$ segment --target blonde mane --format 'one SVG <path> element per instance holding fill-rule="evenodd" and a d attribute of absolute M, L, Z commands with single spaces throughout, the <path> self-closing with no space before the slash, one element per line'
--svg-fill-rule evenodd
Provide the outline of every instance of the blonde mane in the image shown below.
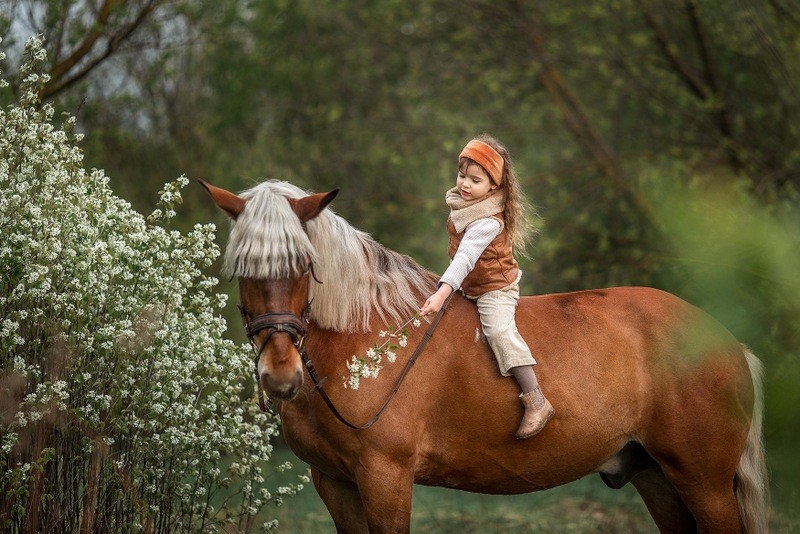
<path fill-rule="evenodd" d="M 427 295 L 435 289 L 436 276 L 421 267 L 411 258 L 383 247 L 368 234 L 354 228 L 345 220 L 328 209 L 307 223 L 307 234 L 286 199 L 305 197 L 308 193 L 289 183 L 270 180 L 262 183 L 240 194 L 247 202 L 245 208 L 233 224 L 225 256 L 225 272 L 240 277 L 273 279 L 297 276 L 312 262 L 317 276 L 322 284 L 311 281 L 312 321 L 320 327 L 341 332 L 368 332 L 373 310 L 377 313 L 385 325 L 396 325 L 404 322 L 416 313 Z"/>

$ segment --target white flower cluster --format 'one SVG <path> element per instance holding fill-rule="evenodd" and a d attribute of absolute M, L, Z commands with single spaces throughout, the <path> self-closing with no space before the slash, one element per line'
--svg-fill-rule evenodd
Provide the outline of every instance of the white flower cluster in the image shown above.
<path fill-rule="evenodd" d="M 408 342 L 408 334 L 407 327 L 411 325 L 416 328 L 420 326 L 421 322 L 417 315 L 398 327 L 390 326 L 388 330 L 379 332 L 379 337 L 386 340 L 375 344 L 367 350 L 363 358 L 359 358 L 354 355 L 346 363 L 349 374 L 343 377 L 344 388 L 359 389 L 361 378 L 377 378 L 380 371 L 383 367 L 383 358 L 385 357 L 389 363 L 394 363 L 396 359 L 396 350 L 400 347 L 406 347 Z"/>
<path fill-rule="evenodd" d="M 98 508 L 96 522 L 116 532 L 134 532 L 150 524 L 150 531 L 229 531 L 242 523 L 241 517 L 262 516 L 261 508 L 291 493 L 267 490 L 271 437 L 277 433 L 277 419 L 260 412 L 252 397 L 245 396 L 253 380 L 248 348 L 224 339 L 225 323 L 218 313 L 226 298 L 212 292 L 218 281 L 201 273 L 219 254 L 213 224 L 197 225 L 185 235 L 166 228 L 188 180 L 184 176 L 164 187 L 159 208 L 147 220 L 114 194 L 103 171 L 85 171 L 72 117 L 61 128 L 53 125 L 54 108 L 39 103 L 37 94 L 47 75 L 37 74 L 46 59 L 39 38 L 28 41 L 18 103 L 0 111 L 0 390 L 13 397 L 10 417 L 0 418 L 0 491 L 16 515 L 3 519 L 21 531 L 27 506 L 51 507 L 70 526 L 78 509 L 68 504 L 82 498 L 68 493 L 96 483 L 100 501 L 115 504 Z M 32 464 L 41 466 L 47 502 L 28 503 Z M 104 476 L 91 481 L 86 466 L 102 451 Z M 30 451 L 31 435 L 47 435 L 46 449 Z M 266 522 L 264 529 L 275 528 L 274 522 Z"/>

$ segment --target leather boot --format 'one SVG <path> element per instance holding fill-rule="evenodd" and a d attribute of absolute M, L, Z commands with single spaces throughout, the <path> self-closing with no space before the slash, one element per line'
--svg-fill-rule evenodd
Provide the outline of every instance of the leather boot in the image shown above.
<path fill-rule="evenodd" d="M 531 392 L 520 394 L 519 396 L 525 408 L 523 418 L 515 437 L 518 439 L 525 439 L 533 436 L 540 432 L 555 413 L 554 409 L 550 403 L 544 396 L 538 387 Z"/>

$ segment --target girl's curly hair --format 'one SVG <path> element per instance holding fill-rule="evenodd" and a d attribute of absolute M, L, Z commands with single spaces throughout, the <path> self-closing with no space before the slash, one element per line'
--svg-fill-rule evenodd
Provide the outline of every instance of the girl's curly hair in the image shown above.
<path fill-rule="evenodd" d="M 527 256 L 525 250 L 535 233 L 535 229 L 529 219 L 531 209 L 521 188 L 513 167 L 508 149 L 491 135 L 482 134 L 474 138 L 488 144 L 501 155 L 504 161 L 503 178 L 499 189 L 503 190 L 506 205 L 504 215 L 506 228 L 510 238 L 515 252 Z M 465 160 L 475 163 L 467 158 L 462 158 L 461 166 Z"/>

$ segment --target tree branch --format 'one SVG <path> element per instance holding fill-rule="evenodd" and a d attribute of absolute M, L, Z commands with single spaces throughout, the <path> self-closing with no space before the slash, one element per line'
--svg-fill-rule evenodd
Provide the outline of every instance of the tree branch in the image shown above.
<path fill-rule="evenodd" d="M 108 43 L 105 50 L 99 55 L 83 66 L 81 69 L 69 76 L 62 75 L 60 80 L 51 76 L 51 81 L 41 90 L 39 95 L 42 100 L 49 98 L 61 91 L 69 87 L 82 79 L 115 52 L 119 47 L 144 21 L 147 17 L 156 7 L 157 0 L 150 0 L 141 10 L 133 21 L 129 24 L 125 26 L 117 33 L 109 37 Z M 104 7 L 109 4 L 116 0 L 105 0 Z M 103 16 L 102 8 L 99 16 Z M 91 50 L 87 50 L 87 54 Z"/>
<path fill-rule="evenodd" d="M 589 153 L 602 173 L 623 185 L 626 190 L 628 185 L 623 184 L 622 171 L 618 156 L 592 123 L 582 102 L 550 59 L 546 51 L 544 34 L 540 24 L 536 20 L 525 13 L 518 2 L 513 2 L 515 14 L 519 21 L 524 21 L 524 34 L 528 36 L 531 55 L 539 65 L 539 80 L 561 115 L 567 128 L 579 142 Z"/>
<path fill-rule="evenodd" d="M 794 13 L 781 3 L 777 0 L 768 0 L 769 5 L 771 5 L 781 17 L 792 22 L 795 26 L 800 26 L 800 12 Z"/>
<path fill-rule="evenodd" d="M 671 42 L 650 11 L 646 8 L 641 0 L 636 0 L 646 24 L 653 33 L 658 46 L 671 66 L 692 92 L 700 99 L 705 100 L 709 97 L 711 92 L 709 89 L 686 62 L 684 62 L 677 52 L 677 47 Z"/>
<path fill-rule="evenodd" d="M 533 17 L 528 14 L 518 0 L 510 0 L 514 18 L 520 25 L 522 40 L 528 43 L 528 53 L 540 66 L 538 75 L 540 82 L 561 116 L 567 129 L 581 146 L 588 152 L 599 171 L 613 183 L 618 193 L 629 200 L 636 210 L 650 220 L 656 230 L 663 231 L 661 226 L 648 199 L 626 178 L 619 156 L 595 126 L 578 94 L 574 91 L 560 71 L 551 60 L 546 48 L 544 32 L 540 23 Z"/>
<path fill-rule="evenodd" d="M 93 28 L 84 38 L 82 42 L 76 47 L 70 55 L 60 62 L 54 65 L 50 72 L 51 80 L 58 81 L 64 76 L 78 63 L 89 54 L 96 43 L 104 34 L 109 20 L 112 9 L 118 2 L 122 8 L 127 0 L 104 0 L 99 10 L 97 18 L 92 26 Z"/>

